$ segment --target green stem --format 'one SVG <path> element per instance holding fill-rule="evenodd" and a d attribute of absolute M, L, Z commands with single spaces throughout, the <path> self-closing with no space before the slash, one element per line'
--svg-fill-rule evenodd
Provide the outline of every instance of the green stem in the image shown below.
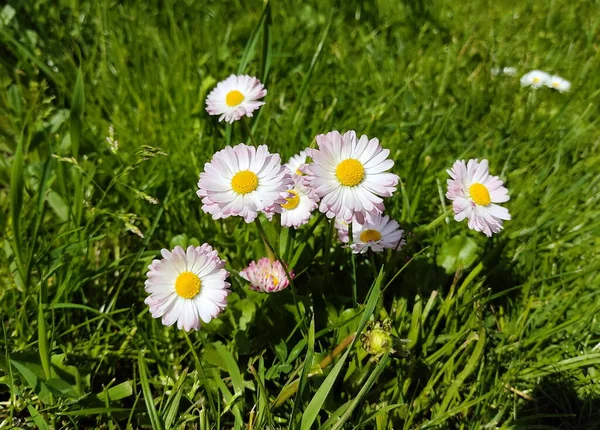
<path fill-rule="evenodd" d="M 444 222 L 446 218 L 450 216 L 453 212 L 453 209 L 449 209 L 443 213 L 437 218 L 425 226 L 417 228 L 415 231 L 417 234 L 421 234 L 431 230 L 433 229 Z"/>
<path fill-rule="evenodd" d="M 246 122 L 246 118 L 242 118 L 242 120 L 240 121 L 244 130 L 247 134 L 251 142 L 255 147 L 257 144 L 252 133 L 247 121 Z"/>
<path fill-rule="evenodd" d="M 296 291 L 293 279 L 286 264 L 282 261 L 278 254 L 272 246 L 269 241 L 265 231 L 263 227 L 259 217 L 257 215 L 255 221 L 259 234 L 261 237 L 267 248 L 267 251 L 271 253 L 279 263 L 280 263 L 284 270 L 290 286 L 295 306 L 299 316 L 302 320 L 303 324 L 304 334 L 308 333 L 308 325 L 306 321 L 306 314 L 301 312 L 296 296 Z"/>
<path fill-rule="evenodd" d="M 349 246 L 351 258 L 352 271 L 353 289 L 352 291 L 354 307 L 358 306 L 357 299 L 357 290 L 356 267 L 356 254 L 352 250 L 351 246 L 353 239 L 353 231 L 352 222 L 350 222 L 348 227 L 349 229 L 348 235 L 349 239 Z"/>

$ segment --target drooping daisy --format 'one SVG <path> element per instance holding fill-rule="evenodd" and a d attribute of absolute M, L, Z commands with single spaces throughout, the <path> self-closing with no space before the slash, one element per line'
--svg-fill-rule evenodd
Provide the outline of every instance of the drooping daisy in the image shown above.
<path fill-rule="evenodd" d="M 511 217 L 507 209 L 497 204 L 505 202 L 509 200 L 508 192 L 499 177 L 489 175 L 488 161 L 484 159 L 480 162 L 476 159 L 471 159 L 466 164 L 464 160 L 456 161 L 451 170 L 446 170 L 452 179 L 447 179 L 448 189 L 446 196 L 452 202 L 455 215 L 455 220 L 459 222 L 468 217 L 468 227 L 476 231 L 480 231 L 489 236 L 503 229 L 503 220 L 510 220 Z"/>
<path fill-rule="evenodd" d="M 176 246 L 171 253 L 165 249 L 161 249 L 162 259 L 153 261 L 148 267 L 147 278 L 145 282 L 145 291 L 151 294 L 145 299 L 145 303 L 149 306 L 152 317 L 157 318 L 162 317 L 162 323 L 167 326 L 177 323 L 177 327 L 186 331 L 193 329 L 198 330 L 201 322 L 208 323 L 214 318 L 226 307 L 230 284 L 224 280 L 230 275 L 225 269 L 225 261 L 220 259 L 217 252 L 206 243 L 199 247 L 189 246 L 186 251 L 182 247 Z"/>
<path fill-rule="evenodd" d="M 535 89 L 545 86 L 551 76 L 547 73 L 539 70 L 534 70 L 527 73 L 521 77 L 520 82 L 522 86 L 529 86 Z"/>
<path fill-rule="evenodd" d="M 567 92 L 569 91 L 571 87 L 571 83 L 567 80 L 556 75 L 554 75 L 550 77 L 546 83 L 546 87 L 547 86 L 560 92 Z"/>
<path fill-rule="evenodd" d="M 281 211 L 280 206 L 287 203 L 288 191 L 292 186 L 293 181 L 289 172 L 281 163 L 279 154 L 270 154 L 266 145 L 261 145 L 257 148 L 241 143 L 233 147 L 227 147 L 215 153 L 211 161 L 204 166 L 204 171 L 200 175 L 197 194 L 203 201 L 202 211 L 212 214 L 213 219 L 226 218 L 230 216 L 242 216 L 248 224 L 255 219 L 258 213 L 270 207 L 275 207 L 274 211 Z"/>
<path fill-rule="evenodd" d="M 250 288 L 256 291 L 269 293 L 281 291 L 290 284 L 284 268 L 278 260 L 272 261 L 268 258 L 261 258 L 258 262 L 252 261 L 247 268 L 240 271 L 240 276 L 251 283 Z M 289 271 L 292 280 L 294 277 L 293 271 Z"/>
<path fill-rule="evenodd" d="M 361 223 L 356 220 L 352 222 L 352 234 L 353 238 L 350 246 L 353 253 L 366 253 L 369 248 L 376 252 L 381 252 L 387 248 L 399 250 L 406 243 L 403 239 L 403 230 L 400 229 L 398 222 L 380 214 L 374 214 L 367 217 L 364 223 Z"/>
<path fill-rule="evenodd" d="M 396 189 L 399 177 L 393 173 L 385 172 L 393 167 L 394 161 L 387 159 L 390 151 L 381 147 L 377 138 L 369 139 L 365 134 L 358 139 L 354 131 L 348 131 L 343 136 L 337 131 L 333 131 L 325 135 L 320 135 L 316 137 L 318 149 L 306 149 L 307 154 L 313 159 L 312 163 L 303 166 L 299 169 L 306 175 L 306 184 L 322 199 L 319 208 L 329 218 L 339 217 L 348 222 L 355 217 L 361 222 L 368 213 L 382 213 L 384 209 L 382 197 L 389 197 Z"/>
<path fill-rule="evenodd" d="M 349 223 L 340 218 L 336 218 L 335 220 L 335 224 L 334 224 L 338 234 L 338 238 L 341 242 L 346 243 L 349 241 Z"/>
<path fill-rule="evenodd" d="M 206 110 L 211 115 L 220 115 L 219 121 L 224 121 L 231 123 L 242 118 L 245 115 L 249 117 L 253 117 L 253 112 L 266 103 L 258 100 L 265 96 L 267 92 L 263 85 L 257 78 L 246 75 L 235 75 L 231 74 L 226 80 L 219 82 L 207 97 L 206 102 Z"/>

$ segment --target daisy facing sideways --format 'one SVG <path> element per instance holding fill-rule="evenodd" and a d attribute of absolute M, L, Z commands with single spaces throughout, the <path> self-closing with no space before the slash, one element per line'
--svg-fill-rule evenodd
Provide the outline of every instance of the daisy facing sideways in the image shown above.
<path fill-rule="evenodd" d="M 261 258 L 258 262 L 252 261 L 247 268 L 240 271 L 240 276 L 244 279 L 250 282 L 250 288 L 256 291 L 269 293 L 278 292 L 284 289 L 290 284 L 284 268 L 278 260 L 272 261 L 268 258 Z M 294 276 L 291 270 L 290 275 L 293 280 Z"/>
<path fill-rule="evenodd" d="M 290 171 L 294 175 L 301 176 L 304 174 L 299 170 L 307 161 L 307 154 L 304 150 L 299 153 L 291 157 L 285 165 Z"/>
<path fill-rule="evenodd" d="M 480 162 L 476 159 L 471 159 L 466 164 L 464 160 L 456 161 L 451 170 L 447 171 L 451 178 L 447 180 L 448 190 L 445 196 L 452 201 L 455 220 L 459 222 L 467 218 L 469 228 L 484 233 L 489 237 L 503 229 L 503 221 L 512 219 L 508 210 L 496 203 L 503 203 L 509 200 L 508 192 L 499 178 L 489 174 L 488 161 L 484 159 Z"/>
<path fill-rule="evenodd" d="M 253 117 L 253 112 L 266 103 L 258 100 L 265 96 L 267 92 L 263 85 L 257 78 L 246 75 L 235 75 L 231 74 L 227 79 L 218 83 L 216 87 L 211 91 L 206 100 L 206 110 L 211 115 L 220 115 L 219 121 L 224 121 L 231 123 L 242 118 L 245 115 L 249 117 Z"/>
<path fill-rule="evenodd" d="M 198 330 L 201 322 L 208 323 L 214 318 L 226 307 L 230 284 L 224 280 L 230 275 L 224 268 L 226 262 L 218 257 L 217 251 L 206 243 L 198 247 L 190 246 L 185 250 L 177 245 L 172 252 L 165 249 L 160 250 L 163 258 L 159 260 L 154 260 L 150 266 L 145 283 L 145 289 L 150 295 L 145 299 L 145 303 L 149 306 L 152 317 L 161 318 L 164 325 L 169 326 L 177 322 L 177 327 L 186 331 L 193 329 Z"/>
<path fill-rule="evenodd" d="M 547 73 L 539 70 L 534 70 L 529 72 L 522 76 L 520 80 L 521 86 L 528 86 L 535 89 L 539 88 L 547 84 L 551 76 Z"/>
<path fill-rule="evenodd" d="M 382 197 L 390 197 L 395 190 L 399 179 L 397 175 L 387 172 L 393 167 L 394 161 L 388 158 L 390 150 L 381 148 L 378 138 L 369 139 L 365 134 L 358 139 L 354 131 L 349 131 L 342 135 L 337 131 L 316 136 L 318 149 L 306 149 L 307 154 L 314 161 L 299 168 L 305 175 L 305 184 L 310 187 L 321 200 L 319 210 L 329 218 L 338 217 L 349 223 L 354 217 L 361 222 L 368 213 L 382 213 L 384 209 Z"/>
<path fill-rule="evenodd" d="M 570 91 L 571 85 L 571 83 L 567 80 L 556 75 L 554 75 L 550 77 L 546 83 L 546 86 L 562 93 L 562 92 L 566 92 Z"/>
<path fill-rule="evenodd" d="M 286 200 L 286 203 L 282 205 L 281 220 L 281 225 L 285 227 L 292 227 L 297 228 L 307 223 L 311 216 L 313 210 L 317 208 L 318 204 L 318 198 L 308 189 L 301 184 L 299 179 L 298 179 L 293 189 L 289 191 L 290 195 Z"/>
<path fill-rule="evenodd" d="M 292 186 L 293 181 L 289 172 L 280 162 L 280 154 L 271 154 L 266 145 L 261 145 L 257 148 L 241 143 L 233 147 L 227 147 L 215 153 L 211 161 L 205 164 L 204 171 L 200 175 L 197 194 L 202 200 L 202 210 L 212 215 L 213 219 L 226 218 L 230 216 L 242 216 L 248 224 L 253 221 L 260 212 L 272 207 L 274 211 L 281 212 L 281 206 L 287 203 L 288 191 Z"/>
<path fill-rule="evenodd" d="M 403 237 L 403 230 L 400 229 L 397 221 L 390 219 L 388 215 L 374 214 L 366 217 L 364 224 L 354 220 L 352 223 L 352 242 L 350 246 L 354 254 L 365 253 L 370 249 L 375 252 L 381 252 L 385 249 L 393 249 L 398 250 L 402 248 L 406 243 Z M 338 237 L 344 242 L 348 242 L 349 238 L 348 236 L 349 232 L 348 227 L 345 227 L 345 235 L 340 233 L 340 229 L 338 229 Z M 342 231 L 344 226 L 340 224 Z"/>

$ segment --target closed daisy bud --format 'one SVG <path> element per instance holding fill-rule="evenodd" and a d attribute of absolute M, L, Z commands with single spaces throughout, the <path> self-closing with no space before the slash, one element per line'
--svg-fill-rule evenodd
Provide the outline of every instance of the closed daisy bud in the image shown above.
<path fill-rule="evenodd" d="M 149 306 L 152 317 L 161 318 L 164 325 L 169 326 L 177 322 L 177 327 L 186 331 L 197 330 L 200 326 L 201 322 L 208 323 L 214 318 L 226 307 L 230 284 L 224 280 L 230 275 L 224 268 L 226 262 L 219 258 L 217 252 L 206 243 L 198 247 L 190 246 L 185 250 L 177 245 L 172 252 L 165 249 L 161 251 L 163 258 L 159 260 L 154 260 L 150 266 L 145 284 L 145 289 L 150 295 L 144 302 Z"/>
<path fill-rule="evenodd" d="M 456 161 L 451 170 L 447 171 L 451 178 L 447 180 L 448 190 L 445 196 L 452 201 L 455 218 L 458 222 L 468 218 L 468 228 L 482 232 L 489 237 L 503 229 L 503 220 L 510 220 L 511 217 L 507 209 L 497 204 L 505 202 L 509 200 L 508 192 L 499 178 L 489 174 L 488 163 L 485 159 L 481 161 L 471 159 L 466 164 L 464 160 Z"/>
<path fill-rule="evenodd" d="M 266 103 L 258 100 L 264 97 L 268 92 L 257 78 L 246 75 L 231 75 L 226 79 L 218 83 L 208 96 L 206 100 L 206 110 L 211 115 L 220 115 L 219 121 L 224 121 L 231 123 L 242 118 L 245 115 L 249 117 L 253 117 L 253 112 Z"/>
<path fill-rule="evenodd" d="M 280 164 L 280 154 L 271 154 L 266 145 L 262 145 L 257 148 L 241 143 L 233 147 L 227 147 L 215 154 L 210 162 L 205 164 L 204 171 L 200 175 L 197 194 L 202 200 L 202 210 L 212 215 L 213 219 L 226 218 L 230 216 L 242 216 L 248 224 L 255 219 L 259 212 L 270 211 L 281 212 L 281 205 L 286 204 L 293 181 L 288 170 Z"/>
<path fill-rule="evenodd" d="M 546 85 L 549 80 L 550 76 L 548 73 L 538 70 L 534 70 L 527 73 L 521 77 L 520 82 L 522 86 L 528 86 L 535 89 L 539 88 Z"/>
<path fill-rule="evenodd" d="M 252 261 L 247 268 L 240 271 L 240 276 L 244 279 L 250 282 L 250 288 L 255 291 L 269 293 L 278 292 L 284 289 L 290 284 L 284 268 L 278 260 L 272 261 L 268 258 L 261 258 L 258 262 Z M 290 277 L 294 278 L 293 271 L 290 271 Z"/>
<path fill-rule="evenodd" d="M 370 140 L 365 134 L 358 139 L 354 131 L 349 131 L 342 135 L 336 130 L 316 137 L 318 149 L 306 149 L 308 156 L 312 158 L 313 162 L 304 166 L 300 170 L 306 174 L 306 183 L 321 199 L 319 210 L 329 218 L 340 218 L 347 222 L 355 218 L 361 222 L 368 213 L 382 213 L 384 209 L 382 197 L 390 197 L 395 190 L 399 179 L 397 175 L 388 172 L 393 166 L 394 162 L 388 158 L 389 150 L 383 149 L 376 138 Z"/>
<path fill-rule="evenodd" d="M 571 87 L 571 83 L 567 80 L 558 76 L 555 75 L 550 77 L 546 83 L 546 87 L 547 86 L 560 92 L 567 92 L 569 91 Z"/>
<path fill-rule="evenodd" d="M 400 356 L 406 356 L 410 354 L 404 344 L 409 341 L 399 339 L 392 335 L 391 330 L 392 332 L 391 320 L 387 319 L 383 323 L 377 322 L 378 323 L 369 322 L 366 330 L 361 337 L 361 342 L 364 348 L 369 354 L 374 355 L 372 359 L 376 361 L 385 354 Z"/>

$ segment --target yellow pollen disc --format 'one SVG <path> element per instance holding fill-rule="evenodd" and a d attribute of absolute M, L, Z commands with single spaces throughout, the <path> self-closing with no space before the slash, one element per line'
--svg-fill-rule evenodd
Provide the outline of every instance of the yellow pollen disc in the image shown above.
<path fill-rule="evenodd" d="M 558 87 L 559 86 L 559 82 L 555 82 L 552 84 L 554 87 Z"/>
<path fill-rule="evenodd" d="M 200 291 L 201 285 L 201 281 L 198 276 L 191 272 L 182 272 L 177 278 L 175 282 L 175 289 L 177 294 L 181 297 L 187 299 L 191 299 L 197 295 Z"/>
<path fill-rule="evenodd" d="M 271 276 L 272 281 L 274 285 L 274 286 L 278 286 L 279 282 L 279 280 L 276 276 L 272 275 Z"/>
<path fill-rule="evenodd" d="M 534 82 L 532 83 L 538 83 L 540 80 L 540 78 L 536 77 L 534 77 L 532 81 Z"/>
<path fill-rule="evenodd" d="M 304 175 L 303 174 L 299 169 L 296 169 L 295 173 L 300 176 Z"/>
<path fill-rule="evenodd" d="M 248 170 L 243 170 L 234 175 L 231 181 L 231 185 L 234 191 L 239 194 L 247 194 L 257 189 L 258 185 L 258 179 L 257 175 L 253 172 Z"/>
<path fill-rule="evenodd" d="M 292 190 L 288 192 L 293 195 L 292 197 L 288 198 L 286 198 L 287 202 L 287 203 L 283 204 L 282 207 L 287 210 L 291 210 L 296 208 L 299 204 L 300 202 L 300 198 L 297 192 Z"/>
<path fill-rule="evenodd" d="M 350 158 L 339 163 L 336 169 L 336 176 L 340 183 L 345 186 L 355 186 L 361 183 L 364 178 L 364 168 L 362 164 L 359 160 Z"/>
<path fill-rule="evenodd" d="M 231 107 L 237 106 L 238 105 L 242 102 L 243 102 L 245 98 L 243 94 L 239 91 L 238 90 L 234 90 L 229 92 L 226 96 L 226 104 Z"/>
<path fill-rule="evenodd" d="M 381 239 L 381 233 L 376 230 L 370 229 L 368 229 L 361 232 L 360 236 L 360 240 L 363 242 L 377 241 Z"/>
<path fill-rule="evenodd" d="M 479 183 L 475 183 L 470 186 L 469 191 L 471 197 L 473 201 L 477 204 L 482 206 L 486 206 L 490 204 L 491 200 L 489 192 L 487 188 L 483 184 Z"/>

